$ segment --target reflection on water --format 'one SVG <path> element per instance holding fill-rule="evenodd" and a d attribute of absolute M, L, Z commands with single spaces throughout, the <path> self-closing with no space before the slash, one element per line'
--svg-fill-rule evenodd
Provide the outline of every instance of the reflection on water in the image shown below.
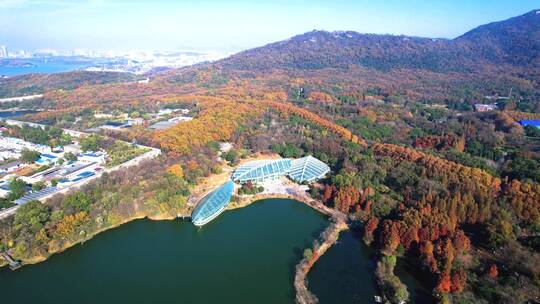
<path fill-rule="evenodd" d="M 362 240 L 362 232 L 359 228 L 341 232 L 338 242 L 325 253 L 317 262 L 308 275 L 309 288 L 318 298 L 321 304 L 339 304 L 343 303 L 362 304 L 374 303 L 374 295 L 381 295 L 377 287 L 375 275 L 375 263 L 376 257 L 373 249 L 366 246 Z M 413 266 L 408 265 L 399 258 L 395 271 L 397 275 L 407 287 L 410 294 L 410 303 L 422 304 L 435 303 L 431 295 L 430 290 L 421 284 Z"/>
<path fill-rule="evenodd" d="M 6 268 L 0 269 L 0 292 L 3 303 L 273 303 L 294 303 L 293 279 L 295 266 L 302 257 L 302 252 L 328 224 L 326 217 L 297 201 L 278 199 L 260 201 L 246 208 L 226 212 L 205 226 L 198 228 L 188 222 L 179 220 L 165 221 L 138 220 L 98 235 L 94 239 L 55 255 L 45 262 L 27 266 L 13 272 Z"/>

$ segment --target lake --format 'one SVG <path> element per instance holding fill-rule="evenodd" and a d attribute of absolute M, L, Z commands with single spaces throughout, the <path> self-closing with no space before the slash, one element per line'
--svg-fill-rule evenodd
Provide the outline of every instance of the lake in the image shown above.
<path fill-rule="evenodd" d="M 3 303 L 208 303 L 294 303 L 294 290 L 293 286 L 294 268 L 302 257 L 302 253 L 328 224 L 326 217 L 297 201 L 278 199 L 270 199 L 255 203 L 248 207 L 226 212 L 202 228 L 198 228 L 189 222 L 180 220 L 166 221 L 137 220 L 98 235 L 91 240 L 53 256 L 47 261 L 34 265 L 24 266 L 16 271 L 11 271 L 6 267 L 0 269 L 0 291 Z"/>
<path fill-rule="evenodd" d="M 377 291 L 376 282 L 374 277 L 375 267 L 375 263 L 371 256 L 372 250 L 363 244 L 361 237 L 361 232 L 358 230 L 348 230 L 341 232 L 338 240 L 315 264 L 308 275 L 309 288 L 311 292 L 315 294 L 319 300 L 321 304 L 360 303 L 373 303 L 374 295 L 381 294 Z"/>
<path fill-rule="evenodd" d="M 191 222 L 179 220 L 165 221 L 137 220 L 100 234 L 83 244 L 75 246 L 39 264 L 25 266 L 16 271 L 11 271 L 6 267 L 0 269 L 0 292 L 4 303 L 216 303 L 294 303 L 295 294 L 293 284 L 295 266 L 301 259 L 304 248 L 311 247 L 312 242 L 329 224 L 327 218 L 300 202 L 284 199 L 266 199 L 244 208 L 225 212 L 207 225 L 197 229 Z M 315 264 L 308 276 L 309 288 L 319 299 L 321 304 L 373 303 L 373 296 L 377 294 L 374 276 L 375 267 L 372 250 L 363 244 L 360 230 L 342 231 L 337 244 L 332 247 Z M 408 277 L 408 272 L 401 271 L 401 275 Z"/>
<path fill-rule="evenodd" d="M 321 304 L 339 304 L 343 303 L 358 304 L 369 304 L 374 303 L 374 295 L 380 295 L 377 286 L 374 275 L 376 268 L 375 262 L 376 258 L 374 250 L 363 243 L 361 229 L 353 229 L 341 232 L 338 242 L 327 251 L 316 263 L 308 275 L 309 288 L 317 297 Z M 422 304 L 431 304 L 436 302 L 428 288 L 422 284 L 415 268 L 399 258 L 395 271 L 396 274 L 407 287 L 410 295 L 409 303 Z"/>

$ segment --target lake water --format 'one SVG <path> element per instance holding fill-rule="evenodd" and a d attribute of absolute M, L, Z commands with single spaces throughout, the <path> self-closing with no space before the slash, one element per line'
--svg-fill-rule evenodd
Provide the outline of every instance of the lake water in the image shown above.
<path fill-rule="evenodd" d="M 374 303 L 374 295 L 379 295 L 374 275 L 376 268 L 375 262 L 376 258 L 374 250 L 366 246 L 362 239 L 361 229 L 345 230 L 340 235 L 338 242 L 327 251 L 316 263 L 308 275 L 309 288 L 318 298 L 321 304 L 339 304 L 343 303 L 358 304 L 369 304 Z M 407 287 L 410 295 L 409 303 L 422 304 L 430 304 L 435 303 L 435 299 L 431 296 L 431 291 L 422 284 L 413 266 L 399 259 L 395 270 L 396 274 Z"/>
<path fill-rule="evenodd" d="M 297 201 L 280 199 L 270 199 L 257 202 L 246 208 L 225 212 L 212 222 L 200 228 L 181 220 L 163 221 L 137 220 L 100 234 L 87 242 L 69 249 L 39 264 L 25 266 L 16 271 L 11 271 L 6 267 L 0 269 L 0 291 L 3 303 L 224 303 L 294 303 L 294 268 L 301 258 L 304 249 L 311 246 L 312 242 L 329 225 L 326 217 Z M 377 293 L 374 278 L 375 267 L 372 250 L 363 244 L 359 230 L 343 231 L 338 242 L 321 257 L 308 275 L 309 288 L 319 299 L 321 304 L 373 303 L 373 296 Z M 401 271 L 400 277 L 407 279 L 409 275 L 407 271 Z"/>
<path fill-rule="evenodd" d="M 341 233 L 337 243 L 326 252 L 316 263 L 308 275 L 309 288 L 317 297 L 321 304 L 360 303 L 373 303 L 374 295 L 378 295 L 375 278 L 374 280 L 375 265 L 371 249 L 364 245 L 361 238 L 361 232 L 358 230 L 346 230 Z"/>
<path fill-rule="evenodd" d="M 32 65 L 26 66 L 22 66 L 0 65 L 0 75 L 13 76 L 32 73 L 53 73 L 66 72 L 81 69 L 90 66 L 90 63 L 68 63 L 60 61 L 31 60 Z"/>
<path fill-rule="evenodd" d="M 291 200 L 271 199 L 258 202 L 246 208 L 224 212 L 221 216 L 201 228 L 181 220 L 163 221 L 137 220 L 98 235 L 91 240 L 55 255 L 45 262 L 34 265 L 25 266 L 14 272 L 6 268 L 0 269 L 0 293 L 4 303 L 294 303 L 293 279 L 295 266 L 302 257 L 302 252 L 328 224 L 327 218 L 301 203 Z"/>

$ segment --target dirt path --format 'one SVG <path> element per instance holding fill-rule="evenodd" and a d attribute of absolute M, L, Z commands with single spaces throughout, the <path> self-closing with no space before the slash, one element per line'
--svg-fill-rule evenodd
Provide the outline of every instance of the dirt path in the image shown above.
<path fill-rule="evenodd" d="M 307 257 L 300 261 L 296 268 L 294 283 L 294 285 L 296 292 L 296 302 L 302 304 L 307 304 L 318 303 L 318 300 L 315 295 L 310 292 L 307 285 L 307 275 L 315 263 L 331 246 L 335 244 L 339 237 L 340 232 L 349 228 L 345 219 L 347 217 L 342 214 L 332 218 L 332 222 L 325 231 L 321 233 L 319 241 L 315 241 L 312 250 L 313 254 L 311 258 Z"/>

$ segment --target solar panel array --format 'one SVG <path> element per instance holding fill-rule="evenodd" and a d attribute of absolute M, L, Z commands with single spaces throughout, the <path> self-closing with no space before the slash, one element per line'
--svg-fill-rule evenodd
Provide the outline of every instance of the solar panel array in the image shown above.
<path fill-rule="evenodd" d="M 24 196 L 14 201 L 15 204 L 21 205 L 33 200 L 38 200 L 59 190 L 58 189 L 57 187 L 49 187 L 42 190 L 24 195 Z"/>

